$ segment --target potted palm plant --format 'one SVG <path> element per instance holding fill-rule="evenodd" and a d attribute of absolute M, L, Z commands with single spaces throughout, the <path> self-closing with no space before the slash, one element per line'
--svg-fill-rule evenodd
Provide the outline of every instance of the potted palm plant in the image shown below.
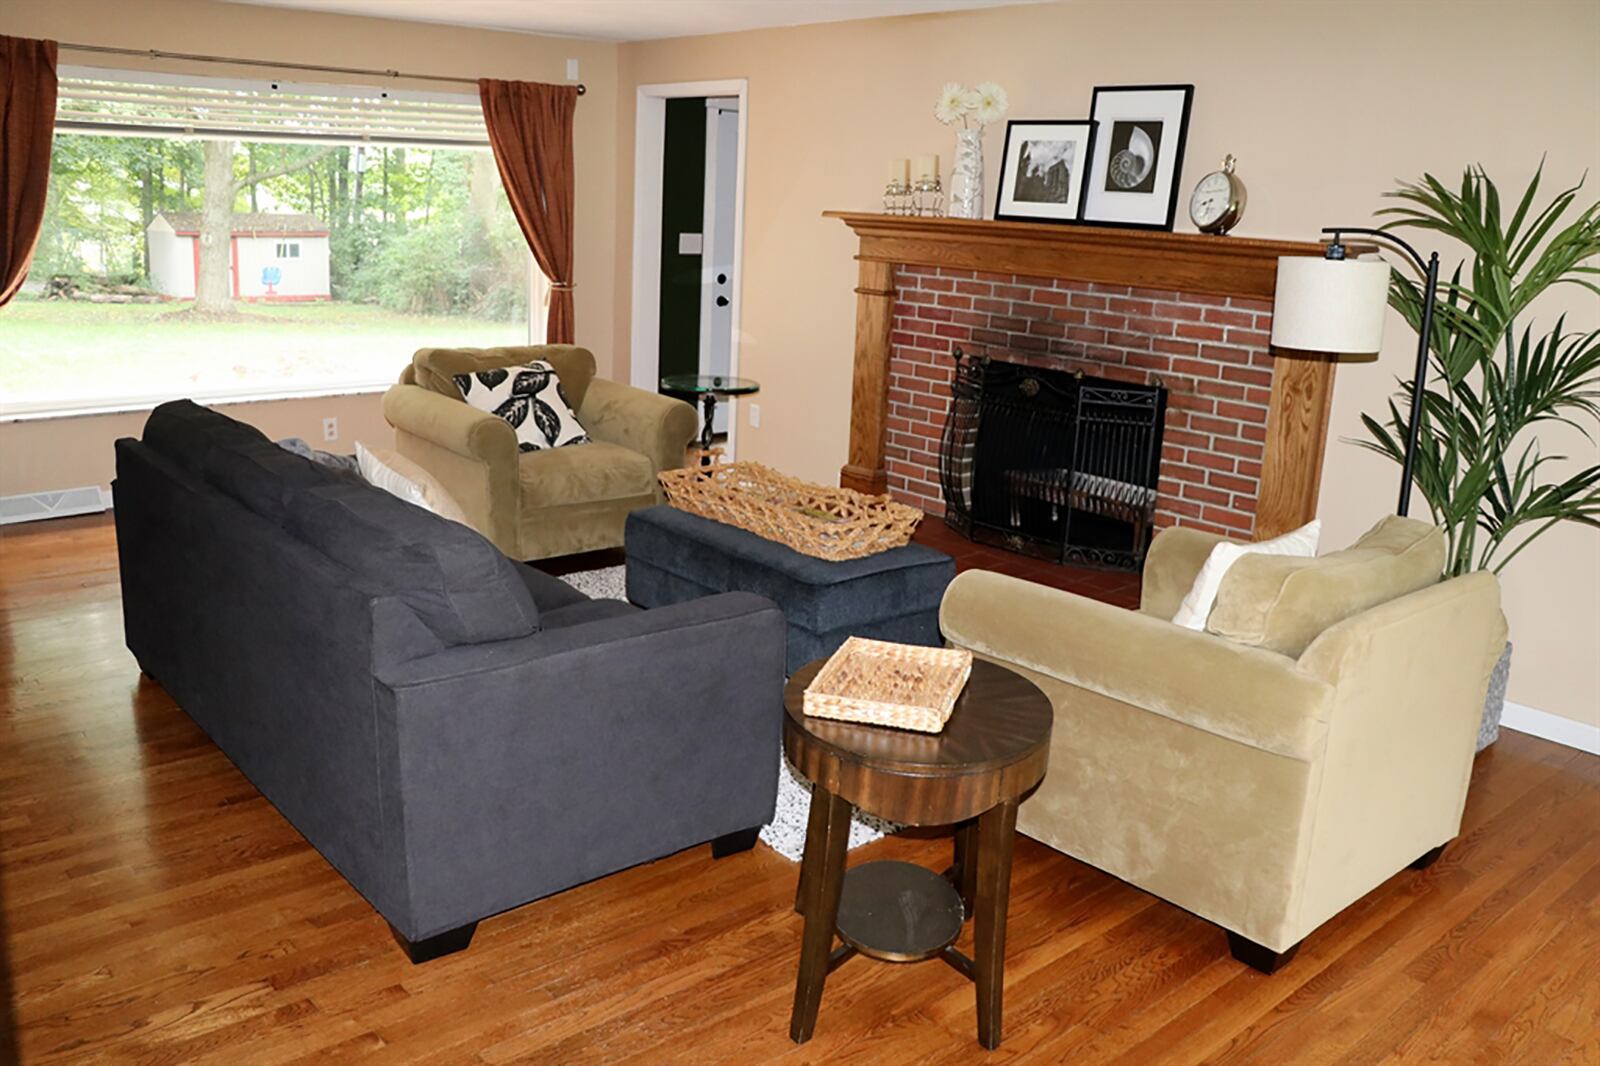
<path fill-rule="evenodd" d="M 1576 285 L 1600 295 L 1593 258 L 1600 253 L 1600 203 L 1591 203 L 1569 219 L 1583 184 L 1566 189 L 1536 210 L 1541 173 L 1537 171 L 1507 218 L 1496 186 L 1481 167 L 1469 167 L 1454 192 L 1429 174 L 1388 194 L 1406 203 L 1378 212 L 1388 218 L 1383 227 L 1432 230 L 1461 242 L 1470 254 L 1439 287 L 1430 338 L 1431 378 L 1424 391 L 1413 481 L 1448 540 L 1447 574 L 1453 576 L 1481 568 L 1498 573 L 1557 522 L 1573 522 L 1600 527 L 1600 465 L 1575 465 L 1542 449 L 1538 427 L 1558 423 L 1573 427 L 1592 442 L 1591 428 L 1600 424 L 1600 329 L 1571 330 L 1562 315 L 1551 326 L 1536 325 L 1528 309 L 1538 296 L 1557 285 Z M 1412 383 L 1403 379 L 1384 419 L 1362 415 L 1369 438 L 1359 444 L 1402 463 Z M 1417 278 L 1396 270 L 1391 273 L 1389 303 L 1420 331 L 1425 291 Z M 1497 737 L 1511 655 L 1509 642 L 1492 677 L 1479 744 L 1480 750 Z"/>

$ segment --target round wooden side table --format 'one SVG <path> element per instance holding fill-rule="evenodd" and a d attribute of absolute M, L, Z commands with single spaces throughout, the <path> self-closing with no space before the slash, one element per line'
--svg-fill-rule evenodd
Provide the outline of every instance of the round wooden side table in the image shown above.
<path fill-rule="evenodd" d="M 898 963 L 938 957 L 975 982 L 979 1042 L 991 1050 L 1000 1044 L 1004 949 L 1012 851 L 1018 802 L 1045 774 L 1053 713 L 1048 699 L 1032 682 L 1005 667 L 978 660 L 943 732 L 928 734 L 804 716 L 802 694 L 824 662 L 809 663 L 791 678 L 785 690 L 784 747 L 790 761 L 815 784 L 795 906 L 806 919 L 791 1024 L 791 1039 L 801 1044 L 812 1036 L 827 974 L 857 953 Z M 854 807 L 906 825 L 957 825 L 954 864 L 945 875 L 902 862 L 870 862 L 846 871 L 847 840 Z M 966 917 L 974 918 L 975 958 L 968 958 L 952 946 Z"/>

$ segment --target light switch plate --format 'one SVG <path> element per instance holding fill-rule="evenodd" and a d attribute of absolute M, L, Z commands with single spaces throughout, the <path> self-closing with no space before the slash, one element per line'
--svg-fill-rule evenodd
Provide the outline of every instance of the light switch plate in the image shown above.
<path fill-rule="evenodd" d="M 698 255 L 702 253 L 703 247 L 703 235 L 699 233 L 680 233 L 678 237 L 678 255 Z"/>
<path fill-rule="evenodd" d="M 575 58 L 568 58 L 566 61 L 566 77 L 568 81 L 575 81 L 579 80 L 579 60 Z"/>

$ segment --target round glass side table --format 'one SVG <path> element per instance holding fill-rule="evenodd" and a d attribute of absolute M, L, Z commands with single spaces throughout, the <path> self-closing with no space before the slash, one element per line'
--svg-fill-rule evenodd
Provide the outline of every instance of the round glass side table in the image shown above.
<path fill-rule="evenodd" d="M 752 379 L 721 375 L 678 374 L 662 376 L 659 387 L 663 392 L 699 398 L 704 420 L 700 442 L 702 466 L 710 465 L 714 432 L 713 427 L 717 398 L 749 395 L 759 391 L 760 384 Z"/>

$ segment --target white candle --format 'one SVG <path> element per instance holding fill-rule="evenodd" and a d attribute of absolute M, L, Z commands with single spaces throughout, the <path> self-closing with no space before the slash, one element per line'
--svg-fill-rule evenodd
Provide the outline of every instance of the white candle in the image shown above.
<path fill-rule="evenodd" d="M 938 155 L 918 155 L 915 161 L 915 168 L 918 180 L 934 179 L 938 177 Z"/>
<path fill-rule="evenodd" d="M 891 160 L 890 174 L 889 181 L 894 184 L 907 184 L 909 180 L 909 174 L 910 160 L 905 158 Z"/>

